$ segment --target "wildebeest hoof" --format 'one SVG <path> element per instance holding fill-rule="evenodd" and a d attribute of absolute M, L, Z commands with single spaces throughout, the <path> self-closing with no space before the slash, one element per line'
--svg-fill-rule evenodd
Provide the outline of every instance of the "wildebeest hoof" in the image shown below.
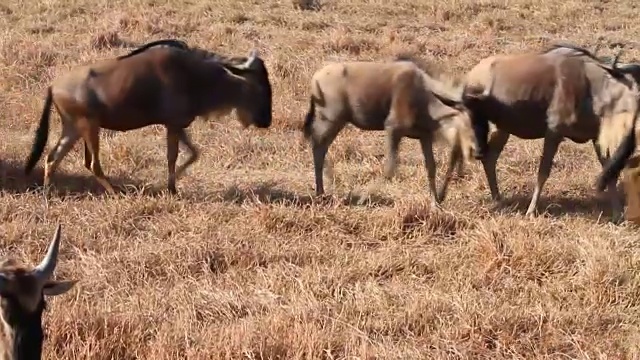
<path fill-rule="evenodd" d="M 486 152 L 487 151 L 478 151 L 474 152 L 473 156 L 475 160 L 483 160 L 485 158 Z"/>
<path fill-rule="evenodd" d="M 624 217 L 622 213 L 618 213 L 620 214 L 616 214 L 612 215 L 611 222 L 615 225 L 621 225 L 624 221 Z"/>

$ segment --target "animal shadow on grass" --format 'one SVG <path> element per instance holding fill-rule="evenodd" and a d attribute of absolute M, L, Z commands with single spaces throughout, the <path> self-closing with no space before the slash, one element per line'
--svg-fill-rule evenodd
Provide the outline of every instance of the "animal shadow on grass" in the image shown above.
<path fill-rule="evenodd" d="M 29 176 L 24 173 L 24 164 L 17 160 L 12 160 L 0 159 L 0 190 L 15 194 L 23 193 L 42 190 L 43 183 L 44 171 L 42 167 L 36 167 Z M 83 167 L 79 172 L 69 173 L 59 170 L 53 175 L 51 185 L 51 193 L 60 196 L 70 195 L 77 196 L 97 195 L 106 193 L 106 191 L 87 170 Z M 151 187 L 140 182 L 134 181 L 128 178 L 115 177 L 109 176 L 108 178 L 117 193 L 124 194 L 141 193 L 145 195 L 156 196 L 163 193 L 165 189 Z"/>
<path fill-rule="evenodd" d="M 228 187 L 221 196 L 223 201 L 237 204 L 241 204 L 246 202 L 255 203 L 281 204 L 294 207 L 308 207 L 314 204 L 327 206 L 338 205 L 375 207 L 392 206 L 395 202 L 391 199 L 383 196 L 372 194 L 365 196 L 354 194 L 349 194 L 343 197 L 339 196 L 326 194 L 321 196 L 303 195 L 299 195 L 289 191 L 277 188 L 277 182 L 265 182 L 253 185 L 249 189 L 244 189 L 234 185 Z"/>
<path fill-rule="evenodd" d="M 543 215 L 548 215 L 553 217 L 557 217 L 568 214 L 579 214 L 594 220 L 600 218 L 609 217 L 612 215 L 610 203 L 607 197 L 599 198 L 594 195 L 588 194 L 582 197 L 578 197 L 558 194 L 558 195 L 553 194 L 551 195 L 542 195 L 538 201 L 537 212 L 538 216 Z M 517 212 L 523 215 L 526 213 L 530 203 L 532 194 L 516 194 L 509 196 L 504 196 L 500 203 L 493 205 L 493 211 L 499 211 L 504 210 Z"/>

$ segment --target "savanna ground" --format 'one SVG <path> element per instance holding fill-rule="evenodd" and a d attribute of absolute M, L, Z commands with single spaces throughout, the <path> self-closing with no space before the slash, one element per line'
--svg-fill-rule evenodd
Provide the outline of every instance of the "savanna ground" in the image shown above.
<path fill-rule="evenodd" d="M 57 276 L 82 280 L 73 291 L 51 301 L 45 317 L 45 358 L 71 359 L 358 358 L 412 359 L 423 358 L 637 358 L 640 354 L 640 256 L 638 232 L 628 225 L 617 227 L 608 223 L 609 203 L 594 197 L 593 183 L 600 168 L 590 144 L 562 143 L 540 205 L 541 217 L 525 218 L 542 143 L 511 138 L 498 165 L 499 183 L 506 199 L 501 208 L 492 206 L 481 165 L 471 162 L 464 177 L 452 183 L 443 212 L 428 212 L 426 177 L 417 141 L 404 140 L 398 177 L 388 184 L 381 180 L 385 135 L 346 129 L 329 150 L 336 178 L 327 185 L 330 201 L 315 202 L 311 154 L 298 129 L 306 110 L 308 78 L 324 61 L 348 59 L 387 59 L 400 52 L 416 53 L 453 75 L 469 69 L 476 60 L 494 53 L 539 49 L 557 39 L 593 48 L 602 42 L 601 55 L 612 55 L 615 42 L 628 44 L 622 61 L 632 61 L 639 53 L 640 24 L 632 1 L 481 1 L 372 0 L 328 1 L 318 10 L 296 10 L 290 1 L 114 0 L 52 0 L 44 2 L 9 0 L 0 4 L 0 114 L 0 213 L 2 254 L 33 263 L 40 259 L 58 221 L 63 224 L 63 242 Z M 32 186 L 42 182 L 42 160 L 32 178 L 21 174 L 43 104 L 45 88 L 53 77 L 74 65 L 128 52 L 127 41 L 137 44 L 173 36 L 212 50 L 244 56 L 255 45 L 265 58 L 274 82 L 274 124 L 270 130 L 241 130 L 233 115 L 217 121 L 198 121 L 189 129 L 203 156 L 178 183 L 179 197 L 157 192 L 166 186 L 165 131 L 157 127 L 102 136 L 101 162 L 114 184 L 127 188 L 127 193 L 109 198 L 83 166 L 81 143 L 66 157 L 55 179 L 56 195 L 47 201 Z M 437 155 L 441 180 L 448 150 L 440 145 Z M 60 133 L 58 116 L 54 114 L 49 148 Z"/>

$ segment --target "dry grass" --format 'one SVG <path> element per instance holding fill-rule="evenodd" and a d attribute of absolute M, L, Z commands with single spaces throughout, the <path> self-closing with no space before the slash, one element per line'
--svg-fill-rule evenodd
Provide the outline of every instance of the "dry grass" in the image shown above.
<path fill-rule="evenodd" d="M 538 49 L 556 39 L 594 48 L 597 43 L 628 43 L 623 62 L 639 55 L 640 26 L 634 1 L 471 1 L 384 0 L 320 1 L 85 0 L 7 1 L 0 4 L 0 126 L 1 252 L 33 263 L 40 258 L 57 222 L 62 222 L 64 239 L 58 276 L 82 279 L 73 291 L 53 300 L 45 316 L 47 359 L 148 359 L 279 358 L 283 359 L 552 358 L 637 358 L 640 354 L 640 256 L 638 232 L 629 226 L 614 227 L 606 222 L 610 212 L 606 201 L 594 199 L 593 182 L 600 168 L 590 145 L 562 144 L 540 208 L 547 214 L 531 220 L 522 215 L 530 199 L 542 142 L 511 139 L 499 163 L 499 181 L 508 206 L 494 209 L 480 165 L 470 164 L 466 177 L 453 183 L 443 212 L 430 213 L 427 209 L 426 180 L 418 143 L 404 140 L 398 178 L 388 184 L 382 181 L 383 134 L 345 129 L 329 152 L 336 169 L 328 201 L 314 201 L 311 151 L 300 142 L 299 124 L 306 110 L 308 78 L 324 61 L 336 59 L 383 59 L 404 51 L 421 55 L 453 74 L 466 70 L 482 57 L 495 53 Z M 39 193 L 27 191 L 32 181 L 41 182 L 42 170 L 27 180 L 21 174 L 43 102 L 44 90 L 51 79 L 73 65 L 128 52 L 121 44 L 145 42 L 175 36 L 195 45 L 241 56 L 257 45 L 266 59 L 275 83 L 275 121 L 272 130 L 242 130 L 233 117 L 194 124 L 190 131 L 204 155 L 178 183 L 179 196 L 171 197 L 146 189 L 166 187 L 164 130 L 151 128 L 102 137 L 102 164 L 114 183 L 133 187 L 127 194 L 108 198 L 83 167 L 80 145 L 66 158 L 54 182 L 59 194 L 46 202 Z M 444 174 L 446 149 L 439 148 L 439 175 Z M 49 146 L 60 133 L 55 120 Z M 605 46 L 599 54 L 614 53 Z"/>

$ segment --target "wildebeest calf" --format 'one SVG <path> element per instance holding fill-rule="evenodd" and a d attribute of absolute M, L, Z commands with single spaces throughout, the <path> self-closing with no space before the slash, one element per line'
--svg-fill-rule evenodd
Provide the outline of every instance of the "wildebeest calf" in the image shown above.
<path fill-rule="evenodd" d="M 622 69 L 616 67 L 617 57 L 613 65 L 603 63 L 585 49 L 565 45 L 554 47 L 545 52 L 513 55 L 497 55 L 483 59 L 467 73 L 463 98 L 464 103 L 471 112 L 478 152 L 476 158 L 481 159 L 493 199 L 500 200 L 495 171 L 497 160 L 511 134 L 523 139 L 535 139 L 544 138 L 544 148 L 538 172 L 538 177 L 533 196 L 526 215 L 534 214 L 543 187 L 550 173 L 554 156 L 565 137 L 577 143 L 592 142 L 600 163 L 604 165 L 609 152 L 603 154 L 601 150 L 603 143 L 620 142 L 611 138 L 611 129 L 627 119 L 636 119 L 638 114 L 638 86 L 633 77 Z M 619 221 L 622 206 L 614 185 L 609 187 L 614 220 Z M 498 128 L 487 142 L 489 120 Z"/>
<path fill-rule="evenodd" d="M 128 131 L 155 124 L 164 125 L 167 131 L 168 191 L 176 193 L 175 181 L 198 157 L 198 150 L 191 142 L 185 129 L 198 117 L 212 113 L 225 114 L 235 109 L 240 122 L 246 127 L 253 125 L 259 128 L 269 128 L 272 120 L 272 96 L 269 75 L 262 59 L 254 51 L 240 63 L 237 58 L 228 60 L 205 50 L 187 48 L 183 42 L 160 41 L 149 44 L 122 57 L 79 67 L 56 79 L 48 89 L 45 104 L 31 153 L 25 165 L 26 174 L 32 170 L 42 153 L 47 142 L 51 105 L 55 106 L 62 119 L 62 134 L 55 147 L 50 151 L 45 165 L 44 184 L 48 187 L 50 179 L 62 159 L 80 137 L 84 138 L 91 157 L 91 171 L 101 185 L 110 193 L 115 192 L 104 174 L 99 161 L 99 129 L 103 128 L 118 131 Z M 191 156 L 176 170 L 179 142 L 187 146 Z"/>
<path fill-rule="evenodd" d="M 359 62 L 331 63 L 316 71 L 311 80 L 310 104 L 303 128 L 304 135 L 311 143 L 314 163 L 316 195 L 323 194 L 323 165 L 329 146 L 346 124 L 350 123 L 362 130 L 375 131 L 385 130 L 387 147 L 385 177 L 390 179 L 396 171 L 399 145 L 402 137 L 419 138 L 428 174 L 430 193 L 434 205 L 445 199 L 447 186 L 452 174 L 454 164 L 460 158 L 468 159 L 475 145 L 469 117 L 464 107 L 459 104 L 460 96 L 424 71 L 410 57 L 402 56 L 390 62 Z M 451 160 L 442 188 L 437 193 L 435 183 L 436 167 L 432 147 L 434 140 L 443 138 L 452 145 Z"/>

